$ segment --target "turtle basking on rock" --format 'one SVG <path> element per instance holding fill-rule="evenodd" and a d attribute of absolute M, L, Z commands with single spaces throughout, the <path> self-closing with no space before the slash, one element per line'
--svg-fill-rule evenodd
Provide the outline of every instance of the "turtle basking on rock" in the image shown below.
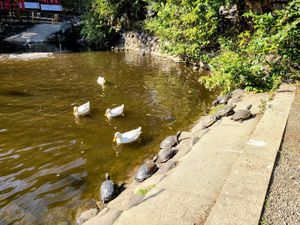
<path fill-rule="evenodd" d="M 236 105 L 228 105 L 226 106 L 225 106 L 219 110 L 217 111 L 215 115 L 218 117 L 222 117 L 229 116 L 233 114 L 234 114 L 234 107 L 235 109 Z"/>
<path fill-rule="evenodd" d="M 161 149 L 158 154 L 157 159 L 158 162 L 161 163 L 162 163 L 166 162 L 174 156 L 175 150 L 172 148 L 163 148 L 165 149 Z"/>
<path fill-rule="evenodd" d="M 204 123 L 202 127 L 202 129 L 205 129 L 213 125 L 219 118 L 218 116 L 214 115 L 213 115 L 209 117 Z"/>
<path fill-rule="evenodd" d="M 178 131 L 176 135 L 172 135 L 167 137 L 160 143 L 160 147 L 161 149 L 170 148 L 176 146 L 179 142 L 179 138 L 181 134 L 181 131 Z"/>
<path fill-rule="evenodd" d="M 110 177 L 108 173 L 106 173 L 105 176 L 106 180 L 103 182 L 102 182 L 100 190 L 100 197 L 103 203 L 109 202 L 111 200 L 115 197 L 116 193 L 116 187 L 114 183 L 110 180 Z"/>
<path fill-rule="evenodd" d="M 223 96 L 218 96 L 217 99 L 212 102 L 213 107 L 214 106 L 217 106 L 219 104 L 227 104 L 227 103 L 232 96 L 232 94 L 230 93 L 228 94 L 227 94 Z"/>
<path fill-rule="evenodd" d="M 245 108 L 247 109 L 241 110 L 237 110 L 233 115 L 231 119 L 235 121 L 241 121 L 246 120 L 252 117 L 253 116 L 250 110 L 252 106 L 252 104 L 249 105 Z"/>
<path fill-rule="evenodd" d="M 157 160 L 157 156 L 153 158 L 153 159 L 146 162 L 138 168 L 137 172 L 135 176 L 135 180 L 139 182 L 141 182 L 150 177 L 158 170 L 158 168 L 155 162 Z"/>

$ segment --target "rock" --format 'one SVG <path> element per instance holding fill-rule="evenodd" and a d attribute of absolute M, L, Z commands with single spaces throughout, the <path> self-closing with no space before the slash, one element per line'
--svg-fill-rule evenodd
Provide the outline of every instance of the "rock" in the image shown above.
<path fill-rule="evenodd" d="M 123 211 L 119 210 L 113 210 L 111 209 L 103 215 L 97 215 L 97 216 L 92 218 L 88 221 L 83 224 L 85 225 L 111 225 L 116 221 Z"/>
<path fill-rule="evenodd" d="M 239 102 L 241 97 L 239 96 L 235 96 L 237 97 L 231 97 L 233 98 L 229 99 L 227 104 L 229 105 L 233 105 L 238 102 Z"/>
<path fill-rule="evenodd" d="M 60 30 L 62 33 L 63 34 L 67 34 L 65 33 L 71 32 L 71 31 L 73 28 L 73 26 L 71 22 L 69 21 L 64 21 L 61 25 Z"/>
<path fill-rule="evenodd" d="M 82 224 L 89 219 L 95 216 L 96 216 L 99 211 L 99 209 L 95 200 L 88 200 L 81 205 L 77 211 L 76 216 L 76 223 L 80 225 Z"/>
<path fill-rule="evenodd" d="M 77 217 L 76 220 L 77 224 L 81 225 L 82 224 L 87 221 L 91 218 L 96 216 L 98 213 L 98 209 L 94 208 L 93 208 L 91 209 L 90 209 L 80 214 L 81 215 Z"/>
<path fill-rule="evenodd" d="M 191 133 L 186 131 L 182 131 L 179 138 L 180 142 L 182 140 L 191 138 Z"/>
<path fill-rule="evenodd" d="M 282 57 L 274 54 L 268 54 L 265 58 L 265 60 L 269 63 L 275 64 L 279 62 L 280 61 Z"/>
<path fill-rule="evenodd" d="M 234 22 L 237 21 L 238 17 L 238 9 L 236 4 L 234 4 L 234 5 L 230 7 L 231 6 L 221 6 L 219 9 L 219 14 L 225 17 L 225 18 Z"/>
<path fill-rule="evenodd" d="M 109 202 L 109 206 L 111 209 L 122 210 L 127 210 L 132 207 L 139 204 L 139 203 L 143 201 L 143 196 L 135 194 L 134 194 L 132 189 L 128 189 L 130 190 L 125 190 L 120 196 L 110 203 Z"/>
<path fill-rule="evenodd" d="M 142 54 L 140 55 L 145 55 L 145 50 L 143 48 L 140 53 Z"/>
<path fill-rule="evenodd" d="M 159 38 L 158 37 L 154 37 L 153 40 L 154 42 L 155 40 L 155 42 L 159 40 Z"/>
<path fill-rule="evenodd" d="M 56 225 L 71 225 L 71 222 L 67 220 L 65 221 L 60 222 Z"/>
<path fill-rule="evenodd" d="M 174 157 L 175 161 L 177 159 L 179 159 L 188 153 L 192 148 L 192 142 L 191 138 L 187 138 L 182 140 L 181 140 L 179 144 L 176 147 L 176 148 L 178 151 L 176 155 Z"/>
<path fill-rule="evenodd" d="M 160 165 L 158 172 L 158 174 L 164 174 L 171 170 L 177 166 L 178 162 L 173 160 L 170 160 L 165 163 Z"/>
<path fill-rule="evenodd" d="M 242 89 L 237 89 L 233 91 L 232 92 L 231 97 L 234 98 L 234 97 L 238 97 L 242 96 L 245 91 Z"/>
<path fill-rule="evenodd" d="M 106 207 L 104 208 L 98 213 L 97 217 L 100 217 L 107 213 L 109 210 L 109 209 L 110 208 Z"/>

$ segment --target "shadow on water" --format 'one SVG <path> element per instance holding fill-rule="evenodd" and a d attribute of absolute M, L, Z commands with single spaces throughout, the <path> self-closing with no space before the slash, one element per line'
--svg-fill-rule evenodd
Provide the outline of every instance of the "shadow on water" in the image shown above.
<path fill-rule="evenodd" d="M 33 95 L 27 92 L 15 90 L 11 90 L 9 91 L 0 93 L 0 95 L 5 95 L 15 97 L 32 97 Z"/>

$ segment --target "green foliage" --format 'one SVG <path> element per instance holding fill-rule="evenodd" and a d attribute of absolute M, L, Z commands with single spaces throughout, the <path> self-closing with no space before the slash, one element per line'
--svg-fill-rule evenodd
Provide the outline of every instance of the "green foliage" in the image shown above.
<path fill-rule="evenodd" d="M 90 0 L 89 6 L 87 6 L 87 11 L 83 19 L 83 26 L 82 33 L 88 41 L 95 42 L 99 45 L 101 49 L 110 47 L 114 39 L 113 38 L 117 30 L 124 29 L 130 29 L 136 21 L 144 19 L 144 11 L 146 3 L 142 0 L 137 0 L 133 1 L 127 0 Z"/>
<path fill-rule="evenodd" d="M 146 2 L 143 0 L 93 0 L 93 7 L 97 13 L 103 17 L 107 22 L 109 25 L 130 29 L 135 22 L 141 20 L 145 18 L 144 12 L 145 10 Z"/>
<path fill-rule="evenodd" d="M 198 0 L 194 1 L 182 0 L 167 0 L 163 1 L 150 1 L 148 8 L 156 12 L 157 16 L 153 18 L 149 18 L 146 22 L 146 29 L 153 33 L 161 39 L 162 47 L 165 52 L 176 55 L 189 59 L 196 60 L 201 59 L 201 55 L 203 55 L 203 51 L 215 47 L 217 42 L 218 32 L 220 25 L 219 7 L 223 5 L 228 5 L 234 3 L 234 0 Z"/>
<path fill-rule="evenodd" d="M 221 40 L 223 52 L 210 61 L 212 71 L 212 75 L 201 78 L 200 81 L 204 83 L 206 87 L 210 88 L 223 87 L 225 92 L 237 87 L 242 87 L 248 90 L 255 91 L 267 91 L 277 88 L 282 79 L 291 77 L 295 74 L 294 63 L 300 62 L 299 54 L 300 44 L 300 32 L 299 28 L 300 18 L 300 7 L 299 0 L 294 0 L 284 10 L 258 15 L 252 13 L 248 13 L 243 16 L 252 19 L 254 32 L 246 31 L 240 34 L 237 42 L 233 43 L 225 40 Z"/>
<path fill-rule="evenodd" d="M 83 21 L 83 27 L 81 31 L 81 34 L 85 37 L 87 41 L 95 43 L 97 45 L 97 49 L 106 49 L 110 48 L 111 44 L 115 38 L 116 34 L 115 30 L 110 26 L 106 23 L 105 19 L 97 13 L 92 11 L 90 12 L 84 16 Z"/>

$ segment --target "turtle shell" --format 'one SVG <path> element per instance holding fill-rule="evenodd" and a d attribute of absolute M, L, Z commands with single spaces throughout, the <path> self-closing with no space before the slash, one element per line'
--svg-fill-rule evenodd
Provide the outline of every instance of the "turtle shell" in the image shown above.
<path fill-rule="evenodd" d="M 213 106 L 217 106 L 218 105 L 220 100 L 221 100 L 222 96 L 218 96 L 212 103 Z"/>
<path fill-rule="evenodd" d="M 219 101 L 219 104 L 227 104 L 227 103 L 231 97 L 231 95 L 229 94 L 222 96 Z"/>
<path fill-rule="evenodd" d="M 245 120 L 251 117 L 252 114 L 251 114 L 250 110 L 246 110 L 248 109 L 244 110 L 240 110 L 236 111 L 232 117 L 233 120 Z"/>
<path fill-rule="evenodd" d="M 101 199 L 104 203 L 109 201 L 112 200 L 115 194 L 115 187 L 112 181 L 110 180 L 105 180 L 102 184 L 100 189 Z"/>
<path fill-rule="evenodd" d="M 158 170 L 158 168 L 156 164 L 153 160 L 149 161 L 148 161 L 139 167 L 138 169 L 135 177 L 136 181 L 141 182 L 150 177 Z"/>
<path fill-rule="evenodd" d="M 172 135 L 167 137 L 160 143 L 160 147 L 161 149 L 174 147 L 175 146 L 179 143 L 179 137 L 181 133 L 181 131 L 178 131 L 176 135 Z"/>
<path fill-rule="evenodd" d="M 225 107 L 217 111 L 216 116 L 221 117 L 232 115 L 234 112 L 234 110 L 233 110 L 235 106 L 225 106 Z"/>
<path fill-rule="evenodd" d="M 215 115 L 213 115 L 209 117 L 207 121 L 206 120 L 203 126 L 203 129 L 207 128 L 213 125 L 218 119 L 219 118 Z"/>
<path fill-rule="evenodd" d="M 174 154 L 174 150 L 170 148 L 163 148 L 165 149 L 161 149 L 158 154 L 158 159 L 157 159 L 159 163 L 163 163 L 169 160 Z"/>

